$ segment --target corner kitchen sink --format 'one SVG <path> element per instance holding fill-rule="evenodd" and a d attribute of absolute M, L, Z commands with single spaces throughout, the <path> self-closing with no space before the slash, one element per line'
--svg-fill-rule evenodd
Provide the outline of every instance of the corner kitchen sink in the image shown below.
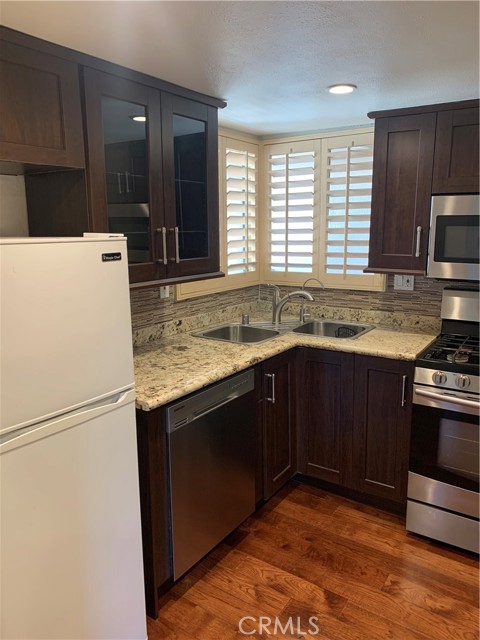
<path fill-rule="evenodd" d="M 259 343 L 273 338 L 280 334 L 280 331 L 268 328 L 258 327 L 236 323 L 232 323 L 226 325 L 193 333 L 194 336 L 230 342 L 245 344 Z"/>
<path fill-rule="evenodd" d="M 312 320 L 293 329 L 293 332 L 301 334 L 326 337 L 349 339 L 356 338 L 373 329 L 374 325 L 368 325 L 356 323 L 339 322 L 326 320 Z"/>

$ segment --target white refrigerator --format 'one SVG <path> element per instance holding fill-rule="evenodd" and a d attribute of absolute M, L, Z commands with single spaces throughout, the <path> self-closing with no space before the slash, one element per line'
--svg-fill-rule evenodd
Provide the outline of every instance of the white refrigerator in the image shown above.
<path fill-rule="evenodd" d="M 145 640 L 146 632 L 135 417 L 133 364 L 126 243 L 125 238 L 28 238 L 0 240 L 0 399 L 0 637 L 6 640 Z"/>

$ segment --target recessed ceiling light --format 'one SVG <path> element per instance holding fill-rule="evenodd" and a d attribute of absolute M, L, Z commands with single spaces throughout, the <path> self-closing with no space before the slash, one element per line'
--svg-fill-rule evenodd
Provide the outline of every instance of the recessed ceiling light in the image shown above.
<path fill-rule="evenodd" d="M 328 87 L 328 91 L 331 93 L 336 94 L 345 94 L 353 92 L 357 87 L 356 85 L 352 84 L 336 84 Z"/>
<path fill-rule="evenodd" d="M 138 115 L 133 115 L 129 117 L 136 122 L 146 122 L 146 116 Z"/>

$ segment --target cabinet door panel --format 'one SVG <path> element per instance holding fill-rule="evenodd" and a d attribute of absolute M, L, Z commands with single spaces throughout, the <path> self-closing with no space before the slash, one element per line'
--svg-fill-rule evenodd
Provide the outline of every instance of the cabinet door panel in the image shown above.
<path fill-rule="evenodd" d="M 162 94 L 163 159 L 165 181 L 165 201 L 166 223 L 168 231 L 168 277 L 174 278 L 218 271 L 219 267 L 218 210 L 218 171 L 217 142 L 218 130 L 216 110 L 212 107 L 167 94 Z"/>
<path fill-rule="evenodd" d="M 149 412 L 137 411 L 137 435 L 139 470 L 140 497 L 142 528 L 145 591 L 147 615 L 156 619 L 158 614 L 158 588 L 173 579 L 173 570 L 170 525 L 171 520 L 170 507 L 170 495 L 168 471 L 167 443 L 164 408 Z"/>
<path fill-rule="evenodd" d="M 266 362 L 264 366 L 264 412 L 265 417 L 264 468 L 265 479 L 264 483 L 265 499 L 270 497 L 293 476 L 296 471 L 295 459 L 296 455 L 295 424 L 295 374 L 294 369 L 295 357 L 294 352 L 287 352 Z"/>
<path fill-rule="evenodd" d="M 400 361 L 362 356 L 355 356 L 355 382 L 353 444 L 353 464 L 354 488 L 364 492 L 404 503 L 406 497 L 411 411 L 411 402 L 410 391 L 412 384 L 413 364 Z"/>
<path fill-rule="evenodd" d="M 89 205 L 92 231 L 122 233 L 127 236 L 130 278 L 131 282 L 160 279 L 166 275 L 163 263 L 163 246 L 160 238 L 163 216 L 163 191 L 161 150 L 160 97 L 159 92 L 134 82 L 91 69 L 84 69 L 86 118 L 88 142 L 88 171 Z"/>
<path fill-rule="evenodd" d="M 38 165 L 80 168 L 85 166 L 78 68 L 74 63 L 2 40 L 0 54 L 0 78 L 2 89 L 0 93 L 0 159 L 5 160 Z"/>
<path fill-rule="evenodd" d="M 478 108 L 460 109 L 442 112 L 438 113 L 435 152 L 435 156 L 432 192 L 436 194 L 459 193 L 479 193 L 479 112 Z"/>
<path fill-rule="evenodd" d="M 353 355 L 310 349 L 302 349 L 299 360 L 300 400 L 298 408 L 299 458 L 299 469 L 301 473 L 337 484 L 348 485 L 351 476 L 352 434 L 351 426 L 353 398 Z"/>
<path fill-rule="evenodd" d="M 375 135 L 369 265 L 368 271 L 389 272 L 402 271 L 425 274 L 430 211 L 436 114 L 428 113 L 423 115 L 405 116 L 377 119 L 375 126 Z M 416 246 L 419 232 L 419 247 Z"/>

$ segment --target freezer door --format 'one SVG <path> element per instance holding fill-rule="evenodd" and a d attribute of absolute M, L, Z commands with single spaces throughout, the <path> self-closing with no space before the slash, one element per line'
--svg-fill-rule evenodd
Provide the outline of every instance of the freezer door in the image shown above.
<path fill-rule="evenodd" d="M 145 640 L 146 636 L 138 473 L 134 404 L 134 392 L 122 394 L 114 404 L 90 409 L 76 415 L 62 418 L 17 436 L 13 434 L 0 447 L 0 602 L 1 620 L 0 637 L 11 640 L 30 638 L 37 640 Z"/>
<path fill-rule="evenodd" d="M 0 242 L 1 277 L 0 288 L 0 381 L 2 394 L 0 431 L 4 432 L 51 417 L 119 390 L 131 388 L 134 383 L 127 259 L 125 239 L 31 239 Z"/>

